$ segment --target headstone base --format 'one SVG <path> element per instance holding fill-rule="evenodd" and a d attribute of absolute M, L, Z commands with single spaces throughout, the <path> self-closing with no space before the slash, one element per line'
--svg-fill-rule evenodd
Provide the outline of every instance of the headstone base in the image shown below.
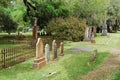
<path fill-rule="evenodd" d="M 37 59 L 34 60 L 33 68 L 37 69 L 41 68 L 46 65 L 46 62 L 44 57 Z"/>

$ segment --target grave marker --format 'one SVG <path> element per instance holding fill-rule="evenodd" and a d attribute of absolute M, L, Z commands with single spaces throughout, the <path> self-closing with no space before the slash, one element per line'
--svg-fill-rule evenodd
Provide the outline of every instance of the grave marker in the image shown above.
<path fill-rule="evenodd" d="M 38 40 L 36 44 L 36 57 L 34 61 L 33 68 L 38 69 L 44 66 L 45 66 L 46 62 L 44 57 L 43 56 L 43 43 L 41 38 L 38 38 Z"/>
<path fill-rule="evenodd" d="M 64 54 L 64 45 L 62 41 L 60 44 L 60 56 L 63 56 Z"/>
<path fill-rule="evenodd" d="M 50 48 L 49 44 L 46 44 L 45 47 L 45 56 L 46 62 L 47 64 L 50 60 Z"/>
<path fill-rule="evenodd" d="M 53 40 L 52 47 L 53 59 L 53 60 L 57 59 L 57 45 L 56 40 Z"/>

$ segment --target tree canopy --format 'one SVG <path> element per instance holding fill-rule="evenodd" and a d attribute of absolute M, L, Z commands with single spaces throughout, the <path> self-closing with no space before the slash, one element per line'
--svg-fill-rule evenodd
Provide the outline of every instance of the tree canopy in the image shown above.
<path fill-rule="evenodd" d="M 30 25 L 33 25 L 33 18 L 36 17 L 38 18 L 38 23 L 39 29 L 42 29 L 48 26 L 48 23 L 53 19 L 57 19 L 60 17 L 65 18 L 73 16 L 78 18 L 79 19 L 83 19 L 81 20 L 85 21 L 88 26 L 102 26 L 103 23 L 106 19 L 108 22 L 112 22 L 109 24 L 119 26 L 120 24 L 120 1 L 118 0 L 1 0 L 0 3 L 0 20 L 2 20 L 4 19 L 2 18 L 7 16 L 9 18 L 9 22 L 11 20 L 19 25 L 17 26 L 20 27 L 30 27 Z M 0 26 L 3 26 L 3 21 L 1 21 L 0 24 Z"/>

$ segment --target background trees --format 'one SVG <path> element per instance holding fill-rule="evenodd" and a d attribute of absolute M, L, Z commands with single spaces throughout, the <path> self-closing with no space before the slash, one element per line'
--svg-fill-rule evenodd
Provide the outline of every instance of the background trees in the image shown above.
<path fill-rule="evenodd" d="M 110 4 L 107 11 L 107 15 L 109 16 L 109 21 L 108 19 L 109 24 L 107 25 L 112 26 L 113 26 L 113 30 L 116 31 L 117 31 L 118 27 L 119 29 L 120 21 L 120 1 L 118 0 L 110 0 Z"/>
<path fill-rule="evenodd" d="M 77 3 L 74 5 L 76 6 L 74 10 L 74 13 L 73 13 L 76 17 L 81 18 L 86 20 L 86 22 L 89 26 L 102 25 L 103 21 L 105 17 L 105 14 L 107 13 L 105 13 L 107 9 L 107 7 L 109 4 L 109 0 L 77 0 Z"/>
<path fill-rule="evenodd" d="M 2 30 L 2 31 L 6 31 L 9 35 L 12 31 L 16 31 L 17 27 L 17 23 L 12 20 L 9 15 L 8 13 L 7 15 L 6 9 L 9 5 L 10 4 L 8 0 L 8 2 L 6 1 L 0 1 L 1 6 L 0 7 L 0 13 L 1 11 L 0 16 L 0 26 Z"/>
<path fill-rule="evenodd" d="M 31 20 L 32 18 L 33 17 L 37 17 L 38 19 L 38 25 L 41 30 L 43 28 L 48 25 L 47 24 L 52 18 L 61 17 L 66 17 L 70 16 L 71 10 L 70 12 L 69 4 L 64 0 L 52 0 L 54 1 L 50 0 L 42 0 L 44 1 L 40 0 L 34 0 L 36 1 L 32 0 L 27 3 L 30 3 L 32 5 L 34 5 L 34 7 L 29 6 L 25 6 L 28 8 L 26 8 L 27 12 L 26 13 Z M 31 23 L 32 25 L 32 22 Z"/>
<path fill-rule="evenodd" d="M 53 18 L 55 22 L 60 20 L 56 20 L 60 18 L 65 19 L 73 16 L 74 17 L 79 19 L 77 20 L 83 20 L 81 21 L 86 23 L 89 27 L 94 26 L 99 27 L 103 26 L 103 24 L 107 19 L 108 30 L 111 25 L 113 29 L 114 30 L 116 31 L 120 24 L 120 5 L 119 7 L 120 1 L 118 0 L 10 0 L 2 1 L 4 0 L 0 1 L 0 12 L 1 10 L 0 17 L 1 15 L 0 20 L 1 20 L 0 25 L 1 23 L 0 28 L 2 27 L 3 31 L 4 30 L 8 28 L 5 28 L 6 24 L 3 24 L 3 18 L 5 17 L 10 18 L 7 20 L 11 23 L 11 27 L 13 25 L 14 28 L 10 27 L 10 29 L 12 29 L 16 30 L 17 26 L 16 23 L 18 24 L 18 28 L 17 30 L 19 30 L 19 28 L 23 27 L 23 30 L 29 27 L 32 27 L 34 20 L 33 22 L 33 17 L 37 17 L 38 18 L 38 22 L 39 30 L 44 29 L 42 28 L 47 28 L 51 22 L 51 19 L 53 22 Z M 57 29 L 63 28 L 59 26 L 60 28 Z M 70 23 L 73 21 L 71 20 L 72 21 L 68 23 Z M 48 32 L 50 31 L 47 32 L 50 34 L 52 34 Z M 75 24 L 74 26 L 76 26 Z M 59 29 L 58 31 L 60 31 Z M 62 23 L 61 24 L 62 26 Z"/>

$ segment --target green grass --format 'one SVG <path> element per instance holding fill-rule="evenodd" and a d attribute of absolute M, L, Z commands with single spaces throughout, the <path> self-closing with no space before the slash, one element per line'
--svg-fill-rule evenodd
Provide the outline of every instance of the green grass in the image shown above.
<path fill-rule="evenodd" d="M 59 56 L 59 59 L 56 61 L 52 61 L 44 67 L 38 70 L 33 69 L 32 66 L 34 59 L 31 59 L 27 61 L 22 63 L 6 69 L 0 71 L 0 79 L 3 80 L 80 80 L 80 76 L 84 75 L 93 70 L 105 61 L 108 56 L 110 52 L 110 49 L 114 47 L 119 47 L 120 37 L 119 38 L 120 32 L 117 33 L 114 33 L 110 34 L 110 37 L 102 36 L 99 35 L 101 34 L 98 34 L 99 36 L 95 38 L 96 40 L 96 44 L 92 44 L 89 42 L 66 42 L 65 47 L 65 55 L 62 57 Z M 89 60 L 92 53 L 80 52 L 76 53 L 68 51 L 66 50 L 71 48 L 73 47 L 77 47 L 75 46 L 80 46 L 91 47 L 98 50 L 98 57 L 95 62 L 90 62 Z M 52 72 L 55 72 L 55 74 L 51 76 L 47 76 L 47 75 Z M 88 61 L 90 65 L 89 66 L 87 65 Z M 119 75 L 118 77 L 116 80 L 117 80 L 119 78 Z M 118 71 L 118 75 L 120 74 Z"/>
<path fill-rule="evenodd" d="M 0 79 L 3 80 L 79 80 L 81 75 L 83 75 L 87 73 L 92 70 L 100 64 L 102 63 L 102 62 L 108 54 L 108 53 L 103 52 L 105 53 L 101 53 L 97 54 L 99 55 L 98 59 L 94 62 L 90 62 L 90 66 L 87 66 L 87 61 L 88 63 L 91 55 L 91 53 L 80 53 L 72 54 L 74 53 L 68 54 L 64 55 L 66 56 L 61 57 L 60 56 L 58 61 L 51 61 L 50 64 L 49 64 L 42 68 L 38 70 L 36 70 L 32 68 L 33 60 L 34 59 L 30 59 L 30 60 L 25 62 L 12 67 L 7 69 L 3 70 L 0 71 Z M 55 74 L 51 76 L 46 76 L 51 72 L 55 72 Z"/>
<path fill-rule="evenodd" d="M 6 33 L 0 33 L 0 40 L 1 38 L 0 42 L 2 40 L 10 39 L 14 39 L 19 35 L 16 33 L 12 33 L 9 35 Z M 22 35 L 23 35 L 27 38 L 31 38 L 32 36 L 32 32 L 25 32 L 27 33 L 22 33 Z"/>
<path fill-rule="evenodd" d="M 118 69 L 118 71 L 113 75 L 113 79 L 111 80 L 120 80 L 120 69 Z"/>
<path fill-rule="evenodd" d="M 11 33 L 11 35 L 9 35 L 6 33 L 0 33 L 0 49 L 3 48 L 13 47 L 16 46 L 20 46 L 22 44 L 19 44 L 20 41 L 19 40 L 15 40 L 17 35 L 17 33 Z M 30 32 L 26 32 L 28 33 L 21 33 L 27 38 L 28 38 L 32 36 L 32 33 Z M 9 41 L 14 40 L 18 42 L 18 43 L 17 43 L 11 44 L 13 43 Z"/>
<path fill-rule="evenodd" d="M 0 50 L 4 48 L 7 48 L 20 46 L 25 45 L 24 43 L 17 43 L 11 44 L 13 43 L 6 44 L 8 43 L 4 44 L 6 43 L 2 44 L 0 44 Z"/>
<path fill-rule="evenodd" d="M 9 33 L 0 33 L 0 36 L 15 36 L 18 34 L 16 33 L 12 33 L 9 35 L 7 34 Z M 32 32 L 25 32 L 27 33 L 22 33 L 22 35 L 28 36 L 32 36 Z"/>
<path fill-rule="evenodd" d="M 4 48 L 13 46 L 13 44 L 5 44 L 0 44 L 0 48 Z M 16 44 L 14 44 L 14 45 L 18 45 Z"/>

